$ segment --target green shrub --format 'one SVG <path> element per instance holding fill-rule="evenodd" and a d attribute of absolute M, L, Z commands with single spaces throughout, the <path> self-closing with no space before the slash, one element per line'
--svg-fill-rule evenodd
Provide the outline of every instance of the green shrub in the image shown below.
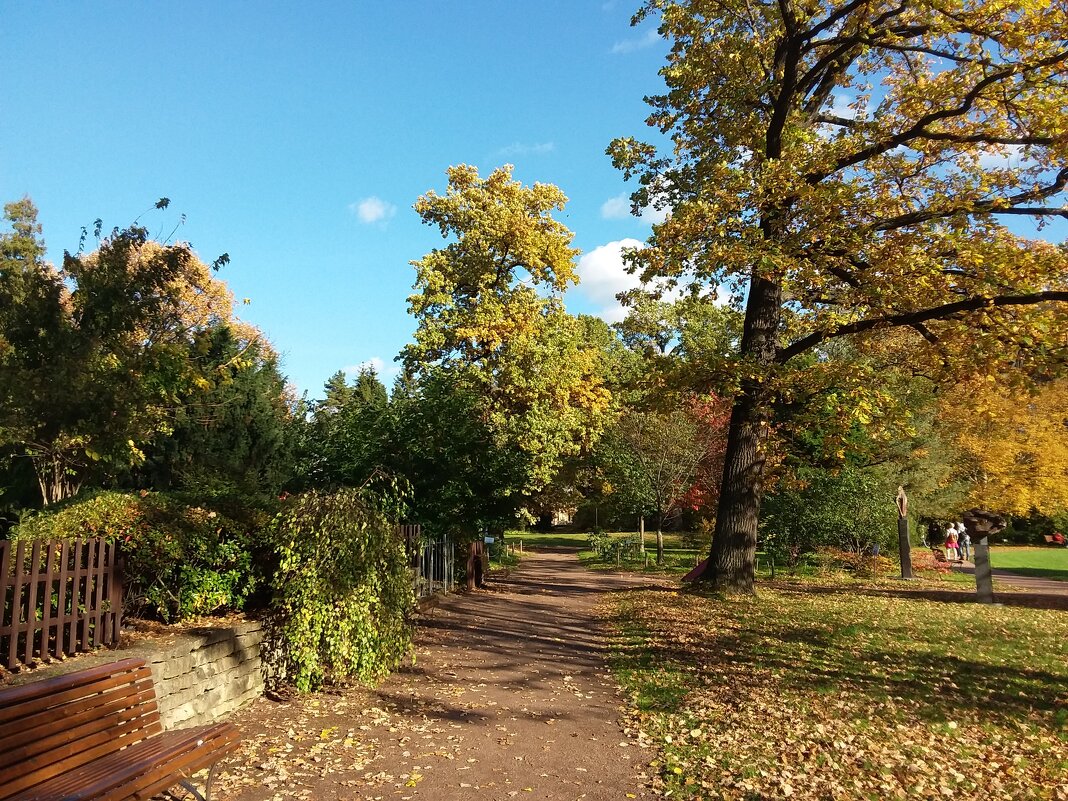
<path fill-rule="evenodd" d="M 601 527 L 596 527 L 588 536 L 588 547 L 598 555 L 598 557 L 605 558 L 614 546 L 612 538 Z"/>
<path fill-rule="evenodd" d="M 760 546 L 777 564 L 798 565 L 803 555 L 824 547 L 856 552 L 869 551 L 877 545 L 884 554 L 897 550 L 897 512 L 893 502 L 894 492 L 875 471 L 846 466 L 836 471 L 811 467 L 798 469 L 794 484 L 780 489 L 766 498 L 762 508 L 760 531 Z"/>
<path fill-rule="evenodd" d="M 262 581 L 261 559 L 255 554 L 255 518 L 240 523 L 212 509 L 193 504 L 183 496 L 155 493 L 102 492 L 75 498 L 63 506 L 37 513 L 22 521 L 13 531 L 14 539 L 65 539 L 101 537 L 119 546 L 124 568 L 124 610 L 131 615 L 156 618 L 169 622 L 218 612 L 241 609 Z"/>
<path fill-rule="evenodd" d="M 370 683 L 394 668 L 410 652 L 414 601 L 411 576 L 403 543 L 391 522 L 353 489 L 329 494 L 313 491 L 288 498 L 270 530 L 280 560 L 274 583 L 276 607 L 281 614 L 280 634 L 288 678 L 301 692 L 354 679 Z"/>

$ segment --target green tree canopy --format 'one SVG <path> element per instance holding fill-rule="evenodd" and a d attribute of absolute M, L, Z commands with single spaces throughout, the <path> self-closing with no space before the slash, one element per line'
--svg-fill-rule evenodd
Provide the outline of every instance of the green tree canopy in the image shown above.
<path fill-rule="evenodd" d="M 588 325 L 566 313 L 560 296 L 576 280 L 571 232 L 551 215 L 563 208 L 566 198 L 558 188 L 543 183 L 527 187 L 512 179 L 510 166 L 497 169 L 484 180 L 472 166 L 450 167 L 446 195 L 428 192 L 414 206 L 425 223 L 436 226 L 450 243 L 413 263 L 417 271 L 415 290 L 408 303 L 418 325 L 414 343 L 403 352 L 404 364 L 414 376 L 438 369 L 477 394 L 482 405 L 479 416 L 501 445 L 514 448 L 525 457 L 525 473 L 514 489 L 518 504 L 520 494 L 535 492 L 551 480 L 564 459 L 592 443 L 603 426 L 612 400 L 602 378 L 603 350 L 587 342 Z"/>
<path fill-rule="evenodd" d="M 173 430 L 175 411 L 184 394 L 196 388 L 210 390 L 224 364 L 207 369 L 193 356 L 197 336 L 212 328 L 229 325 L 242 344 L 233 358 L 236 363 L 260 336 L 257 331 L 233 319 L 231 294 L 185 244 L 163 245 L 150 240 L 146 229 L 138 225 L 112 231 L 92 253 L 64 253 L 62 269 L 46 264 L 34 204 L 27 199 L 4 207 L 13 230 L 0 236 L 0 410 L 0 445 L 31 459 L 45 505 L 76 494 L 93 465 L 108 464 L 124 468 L 144 461 L 143 447 L 157 432 Z"/>

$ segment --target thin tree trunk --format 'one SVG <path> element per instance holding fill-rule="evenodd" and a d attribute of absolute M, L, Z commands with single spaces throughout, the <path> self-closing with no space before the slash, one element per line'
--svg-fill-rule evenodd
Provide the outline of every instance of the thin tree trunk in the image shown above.
<path fill-rule="evenodd" d="M 644 515 L 639 515 L 639 529 L 640 551 L 641 554 L 645 554 L 645 524 Z"/>
<path fill-rule="evenodd" d="M 735 398 L 729 427 L 715 528 L 707 567 L 700 578 L 718 590 L 746 594 L 753 592 L 759 515 L 763 489 L 763 475 L 766 459 L 763 443 L 767 421 L 767 391 L 760 381 L 751 379 L 743 382 L 740 392 Z M 740 353 L 742 362 L 752 364 L 754 373 L 762 378 L 775 359 L 778 328 L 781 316 L 781 288 L 755 274 L 751 283 Z"/>
<path fill-rule="evenodd" d="M 74 469 L 60 455 L 53 453 L 39 453 L 30 457 L 41 494 L 43 506 L 48 506 L 60 502 L 77 494 L 80 489 L 82 478 L 78 476 Z"/>
<path fill-rule="evenodd" d="M 472 541 L 468 543 L 466 566 L 466 589 L 470 591 L 476 588 L 477 571 L 476 565 L 480 565 L 480 560 L 477 548 L 477 542 Z"/>
<path fill-rule="evenodd" d="M 665 515 L 662 513 L 658 513 L 657 522 L 656 542 L 657 554 L 657 564 L 662 566 L 664 559 L 664 538 L 662 529 Z"/>

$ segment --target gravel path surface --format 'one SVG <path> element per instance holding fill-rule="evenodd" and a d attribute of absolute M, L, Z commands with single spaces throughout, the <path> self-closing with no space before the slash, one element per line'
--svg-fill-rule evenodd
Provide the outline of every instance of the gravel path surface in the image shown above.
<path fill-rule="evenodd" d="M 647 797 L 645 769 L 651 755 L 623 733 L 618 723 L 620 698 L 608 672 L 606 635 L 595 608 L 605 593 L 649 584 L 647 579 L 584 570 L 571 552 L 527 553 L 520 568 L 493 582 L 489 590 L 447 597 L 420 622 L 416 664 L 393 675 L 374 691 L 356 690 L 278 702 L 261 699 L 232 718 L 245 733 L 244 749 L 226 764 L 214 796 L 222 801 L 299 798 L 324 799 L 622 799 Z"/>
<path fill-rule="evenodd" d="M 1068 582 L 1015 573 L 1010 570 L 998 568 L 992 568 L 991 573 L 995 580 L 1027 591 L 1031 593 L 1068 596 Z M 974 568 L 963 572 L 974 573 Z"/>

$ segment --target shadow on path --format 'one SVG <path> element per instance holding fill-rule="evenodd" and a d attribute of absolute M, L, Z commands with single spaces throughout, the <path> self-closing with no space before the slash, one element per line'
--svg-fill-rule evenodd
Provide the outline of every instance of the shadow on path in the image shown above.
<path fill-rule="evenodd" d="M 230 792 L 219 796 L 230 801 L 272 798 L 262 790 L 276 787 L 262 778 L 272 771 L 284 798 L 302 797 L 334 801 L 357 799 L 504 799 L 620 799 L 649 797 L 644 770 L 652 755 L 624 736 L 618 724 L 619 698 L 607 664 L 608 634 L 595 609 L 605 593 L 653 586 L 649 578 L 585 570 L 571 548 L 528 552 L 517 570 L 491 579 L 487 590 L 447 596 L 419 619 L 415 663 L 395 672 L 375 690 L 296 698 L 281 704 L 258 703 L 245 716 L 247 769 L 232 762 L 227 768 L 237 775 Z"/>

